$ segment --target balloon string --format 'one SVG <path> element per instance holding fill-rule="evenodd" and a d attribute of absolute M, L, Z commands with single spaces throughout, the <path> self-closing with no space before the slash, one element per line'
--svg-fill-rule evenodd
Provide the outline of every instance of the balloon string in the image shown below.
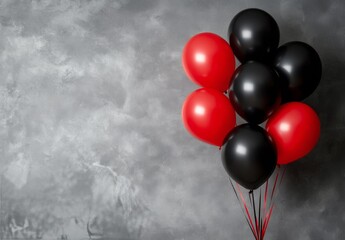
<path fill-rule="evenodd" d="M 263 228 L 263 237 L 265 236 L 266 230 L 267 230 L 269 221 L 272 214 L 273 208 L 274 208 L 274 204 L 272 204 L 272 207 L 271 205 L 270 210 L 267 216 L 266 215 L 267 219 L 265 219 L 265 222 Z"/>
<path fill-rule="evenodd" d="M 262 240 L 264 236 L 268 227 L 269 222 L 273 211 L 274 206 L 275 206 L 274 202 L 276 197 L 277 197 L 278 193 L 277 193 L 280 187 L 286 172 L 286 167 L 284 167 L 284 168 L 279 181 L 278 185 L 277 187 L 278 178 L 279 180 L 280 170 L 281 166 L 278 166 L 278 170 L 275 178 L 274 185 L 273 190 L 272 188 L 271 198 L 269 206 L 269 212 L 266 214 L 265 212 L 265 216 L 262 231 Z M 266 183 L 266 187 L 265 194 L 266 195 L 267 188 L 268 184 L 268 180 Z M 264 197 L 266 198 L 266 196 Z M 264 200 L 266 201 L 266 199 Z"/>
<path fill-rule="evenodd" d="M 275 191 L 278 178 L 279 176 L 280 168 L 279 166 L 277 172 L 276 177 L 274 183 L 273 189 L 271 195 L 271 200 L 269 201 L 272 201 Z"/>
<path fill-rule="evenodd" d="M 237 199 L 240 204 L 243 215 L 244 215 L 248 225 L 250 228 L 256 240 L 258 240 L 257 236 L 255 234 L 252 222 L 251 219 L 249 222 L 250 217 L 248 210 L 245 211 L 247 212 L 245 213 L 245 212 L 242 207 L 240 198 L 239 197 L 237 192 L 231 179 L 229 177 L 230 182 L 234 192 Z M 242 201 L 242 202 L 244 206 L 245 209 L 246 207 L 246 205 L 244 201 Z M 238 183 L 237 186 L 238 188 Z M 242 198 L 243 200 L 243 195 Z M 246 216 L 246 213 L 248 213 L 247 214 Z M 248 218 L 249 215 L 249 220 Z"/>
<path fill-rule="evenodd" d="M 249 190 L 248 195 L 250 206 L 252 206 L 252 201 L 251 194 L 251 190 L 250 192 Z"/>
<path fill-rule="evenodd" d="M 261 209 L 261 195 L 262 197 L 261 192 L 261 188 L 260 188 L 259 203 L 259 214 L 258 218 L 259 224 L 258 228 L 259 230 L 257 234 L 259 236 L 259 240 L 263 239 L 262 238 L 261 236 L 262 234 L 262 224 Z"/>
<path fill-rule="evenodd" d="M 249 195 L 252 199 L 251 203 L 252 203 L 253 212 L 254 216 L 255 224 L 256 235 L 259 236 L 258 233 L 259 232 L 258 227 L 258 221 L 256 211 L 256 206 L 255 201 L 254 192 L 252 189 L 250 192 L 249 190 Z"/>
<path fill-rule="evenodd" d="M 259 240 L 258 230 L 256 217 L 254 213 L 255 209 L 255 203 L 253 206 L 253 202 L 254 202 L 252 197 L 253 193 L 253 190 L 249 190 L 251 191 L 248 191 L 248 196 L 251 209 L 252 207 L 253 212 L 253 216 L 255 220 L 255 229 L 254 229 L 256 233 L 256 235 L 258 238 Z"/>
<path fill-rule="evenodd" d="M 264 209 L 263 214 L 264 218 L 266 216 L 267 206 L 267 200 L 268 190 L 269 180 L 267 180 L 265 186 L 264 201 Z M 263 237 L 263 231 L 261 231 L 261 237 L 263 240 L 264 235 Z M 265 221 L 262 223 L 265 224 Z M 262 230 L 262 225 L 261 228 Z"/>
<path fill-rule="evenodd" d="M 273 190 L 272 194 L 273 198 L 271 198 L 271 201 L 273 204 L 277 196 L 281 185 L 286 171 L 286 167 L 278 166 L 280 171 L 281 168 L 283 168 L 281 175 L 279 172 L 278 171 L 277 176 L 279 174 L 280 175 L 278 178 L 278 176 L 276 177 L 277 179 L 275 181 L 276 189 Z M 279 177 L 280 177 L 280 181 L 279 178 Z M 279 183 L 277 182 L 279 181 Z"/>
<path fill-rule="evenodd" d="M 269 209 L 268 213 L 265 214 L 263 228 L 263 238 L 264 236 L 265 235 L 268 224 L 268 220 L 271 212 L 272 212 L 273 208 L 272 209 L 272 205 L 273 207 L 272 202 L 277 183 L 279 177 L 280 167 L 279 167 L 276 174 L 273 187 L 271 194 L 270 201 L 268 208 Z"/>
<path fill-rule="evenodd" d="M 269 180 L 266 181 L 265 186 L 265 190 L 263 195 L 260 187 L 260 191 L 258 209 L 256 208 L 255 199 L 255 195 L 253 190 L 249 191 L 248 193 L 250 205 L 253 209 L 253 217 L 251 215 L 245 199 L 243 194 L 238 183 L 237 182 L 235 187 L 230 177 L 229 178 L 231 185 L 237 199 L 240 204 L 242 212 L 245 217 L 246 221 L 256 240 L 263 240 L 265 235 L 267 231 L 268 225 L 270 221 L 275 204 L 275 200 L 284 177 L 286 170 L 285 166 L 281 174 L 281 166 L 278 166 L 274 180 L 272 191 L 270 195 L 270 199 L 268 204 L 268 196 Z M 263 208 L 263 212 L 261 215 L 262 206 Z M 254 227 L 253 218 L 255 222 L 255 227 Z M 262 204 L 262 199 L 263 201 L 263 207 Z M 256 215 L 258 211 L 258 216 Z"/>
<path fill-rule="evenodd" d="M 283 172 L 279 185 L 280 186 L 282 182 L 287 168 L 286 167 L 285 165 L 284 168 Z"/>
<path fill-rule="evenodd" d="M 239 186 L 236 182 L 237 188 L 238 192 L 239 191 L 242 203 L 243 203 L 246 213 L 249 219 L 250 224 L 252 228 L 252 231 L 256 240 L 258 240 L 258 236 L 256 234 L 253 222 L 249 211 L 245 200 L 243 196 L 242 191 L 241 191 Z"/>

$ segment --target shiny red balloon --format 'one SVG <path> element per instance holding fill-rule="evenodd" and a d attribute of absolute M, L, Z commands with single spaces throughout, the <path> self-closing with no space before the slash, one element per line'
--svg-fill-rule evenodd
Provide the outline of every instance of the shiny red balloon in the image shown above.
<path fill-rule="evenodd" d="M 308 154 L 313 149 L 317 143 L 320 135 L 320 121 L 315 111 L 306 104 L 298 102 L 292 102 L 283 105 L 270 117 L 266 125 L 266 129 L 273 139 L 276 145 L 278 152 L 278 164 L 287 164 L 297 160 Z"/>
<path fill-rule="evenodd" d="M 226 139 L 231 130 L 235 127 L 236 121 L 235 112 L 228 98 L 222 93 L 216 90 L 209 88 L 201 88 L 191 93 L 186 99 L 182 108 L 182 119 L 186 129 L 195 137 L 207 143 L 221 147 L 227 139 Z"/>
<path fill-rule="evenodd" d="M 213 88 L 223 92 L 229 88 L 232 75 L 235 68 L 235 60 L 234 55 L 230 46 L 224 39 L 217 35 L 212 33 L 201 33 L 192 37 L 185 46 L 183 52 L 183 58 L 182 60 L 184 69 L 189 78 L 195 83 L 204 87 Z"/>

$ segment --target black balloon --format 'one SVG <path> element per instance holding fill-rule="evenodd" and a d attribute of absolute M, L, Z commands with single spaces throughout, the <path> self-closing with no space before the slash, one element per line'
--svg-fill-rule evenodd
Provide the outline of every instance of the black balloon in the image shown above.
<path fill-rule="evenodd" d="M 268 61 L 273 53 L 279 45 L 280 34 L 278 25 L 272 16 L 260 9 L 246 9 L 236 15 L 231 22 L 228 31 L 229 41 L 234 53 L 239 61 L 244 62 L 251 60 L 264 61 Z"/>
<path fill-rule="evenodd" d="M 273 63 L 279 74 L 283 84 L 283 102 L 296 101 L 301 101 L 310 95 L 317 87 L 320 81 L 322 73 L 322 66 L 320 58 L 316 51 L 309 45 L 305 43 L 295 41 L 297 42 L 290 42 L 279 47 L 273 59 Z"/>
<path fill-rule="evenodd" d="M 237 113 L 243 118 L 250 123 L 259 124 L 265 121 L 279 106 L 281 102 L 281 89 L 280 80 L 275 70 L 270 67 L 258 62 L 250 61 L 240 66 L 233 75 L 231 87 L 229 93 L 229 98 Z"/>
<path fill-rule="evenodd" d="M 277 152 L 275 146 L 267 132 L 257 125 L 244 124 L 235 128 L 230 134 L 230 136 L 222 151 L 222 159 L 223 165 L 229 175 L 239 184 L 248 189 L 253 190 L 259 187 L 270 177 L 274 170 L 277 162 Z"/>

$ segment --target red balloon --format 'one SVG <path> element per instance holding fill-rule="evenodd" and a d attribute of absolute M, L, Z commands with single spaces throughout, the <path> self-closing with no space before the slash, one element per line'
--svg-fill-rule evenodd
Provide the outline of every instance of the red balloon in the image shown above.
<path fill-rule="evenodd" d="M 226 139 L 231 130 L 235 127 L 236 121 L 235 112 L 228 98 L 222 93 L 216 90 L 209 88 L 201 88 L 191 93 L 186 99 L 182 108 L 182 119 L 186 129 L 195 137 L 207 143 L 221 147 L 227 139 Z"/>
<path fill-rule="evenodd" d="M 234 55 L 230 46 L 224 39 L 217 35 L 212 33 L 201 33 L 192 37 L 185 46 L 183 52 L 183 58 L 182 60 L 184 69 L 189 78 L 197 84 L 204 87 L 213 88 L 223 92 L 228 90 L 233 72 L 235 68 L 235 60 Z"/>
<path fill-rule="evenodd" d="M 317 143 L 320 135 L 320 121 L 315 111 L 306 104 L 298 102 L 292 102 L 283 105 L 270 117 L 266 125 L 266 129 L 274 140 L 278 151 L 278 164 L 287 164 L 297 160 L 308 154 L 313 149 Z"/>

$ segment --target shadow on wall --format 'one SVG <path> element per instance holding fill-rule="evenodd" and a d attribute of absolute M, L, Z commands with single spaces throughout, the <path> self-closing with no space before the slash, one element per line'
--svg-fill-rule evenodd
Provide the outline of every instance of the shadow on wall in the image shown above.
<path fill-rule="evenodd" d="M 288 166 L 284 182 L 285 187 L 284 195 L 289 196 L 289 201 L 284 201 L 291 209 L 298 208 L 304 203 L 320 201 L 320 195 L 327 195 L 328 191 L 335 189 L 345 189 L 345 184 L 341 177 L 345 168 L 345 160 L 344 162 L 345 150 L 344 146 L 345 138 L 345 110 L 344 79 L 345 74 L 344 69 L 345 63 L 344 59 L 334 55 L 334 47 L 327 48 L 326 43 L 314 41 L 321 45 L 316 47 L 314 42 L 309 43 L 319 52 L 323 66 L 323 72 L 321 81 L 316 91 L 309 97 L 305 101 L 314 108 L 320 117 L 321 125 L 321 134 L 320 139 L 315 149 L 307 156 L 293 163 Z M 287 25 L 281 25 L 280 29 L 288 29 L 289 35 L 281 38 L 281 44 L 294 40 L 289 36 L 293 36 L 297 40 L 308 41 L 303 39 L 303 32 L 299 29 L 292 28 Z M 337 192 L 335 197 L 332 201 L 336 202 L 340 201 L 344 196 L 344 192 Z M 338 213 L 336 208 L 327 208 L 327 211 L 333 211 L 336 216 Z M 331 45 L 338 43 L 327 43 Z"/>

